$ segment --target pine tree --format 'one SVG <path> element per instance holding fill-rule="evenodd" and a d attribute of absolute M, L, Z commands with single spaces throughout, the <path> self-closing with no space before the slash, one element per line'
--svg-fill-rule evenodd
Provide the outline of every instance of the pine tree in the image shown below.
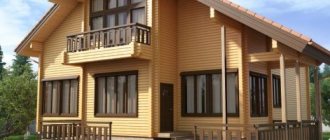
<path fill-rule="evenodd" d="M 30 74 L 32 78 L 33 76 L 33 72 L 31 67 L 32 65 L 29 59 L 30 59 L 29 57 L 18 55 L 16 55 L 12 66 L 12 75 L 15 76 L 19 76 L 24 74 L 25 73 Z"/>
<path fill-rule="evenodd" d="M 3 59 L 3 52 L 1 46 L 0 47 L 0 80 L 2 80 L 4 74 L 4 70 L 5 72 L 4 65 L 7 64 L 2 61 Z"/>

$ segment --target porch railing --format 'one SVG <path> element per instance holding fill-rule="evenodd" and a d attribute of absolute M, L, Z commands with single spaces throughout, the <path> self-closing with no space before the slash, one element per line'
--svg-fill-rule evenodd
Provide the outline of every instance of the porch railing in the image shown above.
<path fill-rule="evenodd" d="M 264 124 L 256 125 L 242 125 L 238 124 L 222 125 L 198 125 L 194 126 L 194 139 L 197 140 L 255 140 L 319 140 L 320 138 L 318 131 L 319 124 L 315 121 L 304 121 L 300 123 L 296 122 L 284 123 Z"/>
<path fill-rule="evenodd" d="M 143 44 L 150 45 L 151 41 L 151 28 L 145 25 L 137 23 L 133 24 L 131 24 L 122 26 L 118 26 L 109 28 L 105 28 L 100 30 L 94 30 L 89 32 L 85 32 L 77 34 L 67 36 L 67 52 L 75 52 L 84 51 L 102 48 L 106 48 L 120 46 L 127 45 L 132 42 L 142 43 Z"/>
<path fill-rule="evenodd" d="M 54 121 L 50 122 L 44 122 L 41 126 L 41 131 L 37 134 L 39 134 L 39 139 L 64 140 L 111 140 L 112 132 L 112 124 L 111 122 L 104 124 L 106 123 L 96 122 L 87 122 L 87 124 L 103 124 L 103 126 L 95 126 L 83 125 L 79 122 L 60 122 L 56 123 Z"/>

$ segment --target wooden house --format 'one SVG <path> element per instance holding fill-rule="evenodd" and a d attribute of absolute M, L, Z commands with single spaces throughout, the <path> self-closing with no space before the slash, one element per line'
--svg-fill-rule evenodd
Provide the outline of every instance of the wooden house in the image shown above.
<path fill-rule="evenodd" d="M 246 9 L 227 0 L 48 0 L 55 4 L 19 45 L 15 50 L 18 54 L 39 58 L 37 112 L 37 129 L 43 138 L 65 137 L 74 138 L 85 138 L 142 139 L 171 138 L 187 138 L 206 139 L 224 138 L 229 139 L 240 138 L 265 140 L 272 139 L 319 139 L 321 117 L 320 112 L 321 93 L 316 89 L 316 99 L 317 117 L 312 119 L 311 116 L 309 86 L 309 71 L 315 71 L 317 66 L 323 63 L 330 64 L 330 52 L 310 38 Z M 315 80 L 318 86 L 317 74 Z"/>

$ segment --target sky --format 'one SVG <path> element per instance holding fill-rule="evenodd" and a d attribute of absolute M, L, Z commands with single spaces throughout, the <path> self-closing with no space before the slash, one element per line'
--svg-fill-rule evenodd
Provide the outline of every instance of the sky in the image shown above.
<path fill-rule="evenodd" d="M 330 0 L 232 0 L 232 1 L 269 18 L 284 25 L 308 36 L 328 49 L 330 49 Z M 15 54 L 14 50 L 16 47 L 31 30 L 47 11 L 51 8 L 52 4 L 46 0 L 0 0 L 0 44 L 4 52 L 4 60 L 7 64 L 7 68 L 11 64 Z"/>
<path fill-rule="evenodd" d="M 14 50 L 15 48 L 32 29 L 47 11 L 51 8 L 52 4 L 46 0 L 0 0 L 0 44 L 4 53 L 4 57 L 3 61 L 7 63 L 6 66 L 7 67 L 12 64 L 12 59 L 13 61 L 15 53 Z M 36 69 L 36 65 L 34 65 L 34 69 Z"/>

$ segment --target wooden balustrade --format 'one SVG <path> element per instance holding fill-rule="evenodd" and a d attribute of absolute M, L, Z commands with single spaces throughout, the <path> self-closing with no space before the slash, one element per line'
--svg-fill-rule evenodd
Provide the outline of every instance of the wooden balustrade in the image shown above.
<path fill-rule="evenodd" d="M 211 124 L 213 125 L 207 124 L 201 124 L 203 125 L 198 125 L 194 126 L 194 139 L 197 140 L 239 140 L 243 137 L 245 137 L 246 140 L 253 140 L 256 138 L 257 134 L 255 127 L 252 125 L 231 124 L 223 125 L 225 124 Z M 243 130 L 244 128 L 244 132 Z"/>
<path fill-rule="evenodd" d="M 136 24 L 131 24 L 122 26 L 118 26 L 110 28 L 106 28 L 99 30 L 95 30 L 91 31 L 68 36 L 67 39 L 67 52 L 77 52 L 91 50 L 95 49 L 113 47 L 127 45 L 132 42 L 142 43 L 143 44 L 150 45 L 151 43 L 151 28 L 145 25 L 140 24 L 138 23 L 134 23 Z"/>
<path fill-rule="evenodd" d="M 94 122 L 87 122 L 88 125 L 83 125 L 79 122 L 56 122 L 58 123 L 52 122 L 44 122 L 41 126 L 41 130 L 39 133 L 39 138 L 41 139 L 62 140 L 111 140 L 112 133 L 111 128 L 112 130 L 112 123 Z M 100 124 L 98 125 L 104 124 L 101 126 L 93 126 L 89 124 Z"/>
<path fill-rule="evenodd" d="M 264 124 L 256 125 L 243 125 L 237 124 L 225 125 L 219 124 L 221 125 L 209 125 L 211 124 L 203 125 L 198 125 L 194 126 L 194 139 L 197 140 L 255 140 L 318 140 L 319 138 L 318 128 L 319 126 L 317 122 L 313 121 L 304 121 L 300 123 L 296 122 L 284 123 Z"/>

